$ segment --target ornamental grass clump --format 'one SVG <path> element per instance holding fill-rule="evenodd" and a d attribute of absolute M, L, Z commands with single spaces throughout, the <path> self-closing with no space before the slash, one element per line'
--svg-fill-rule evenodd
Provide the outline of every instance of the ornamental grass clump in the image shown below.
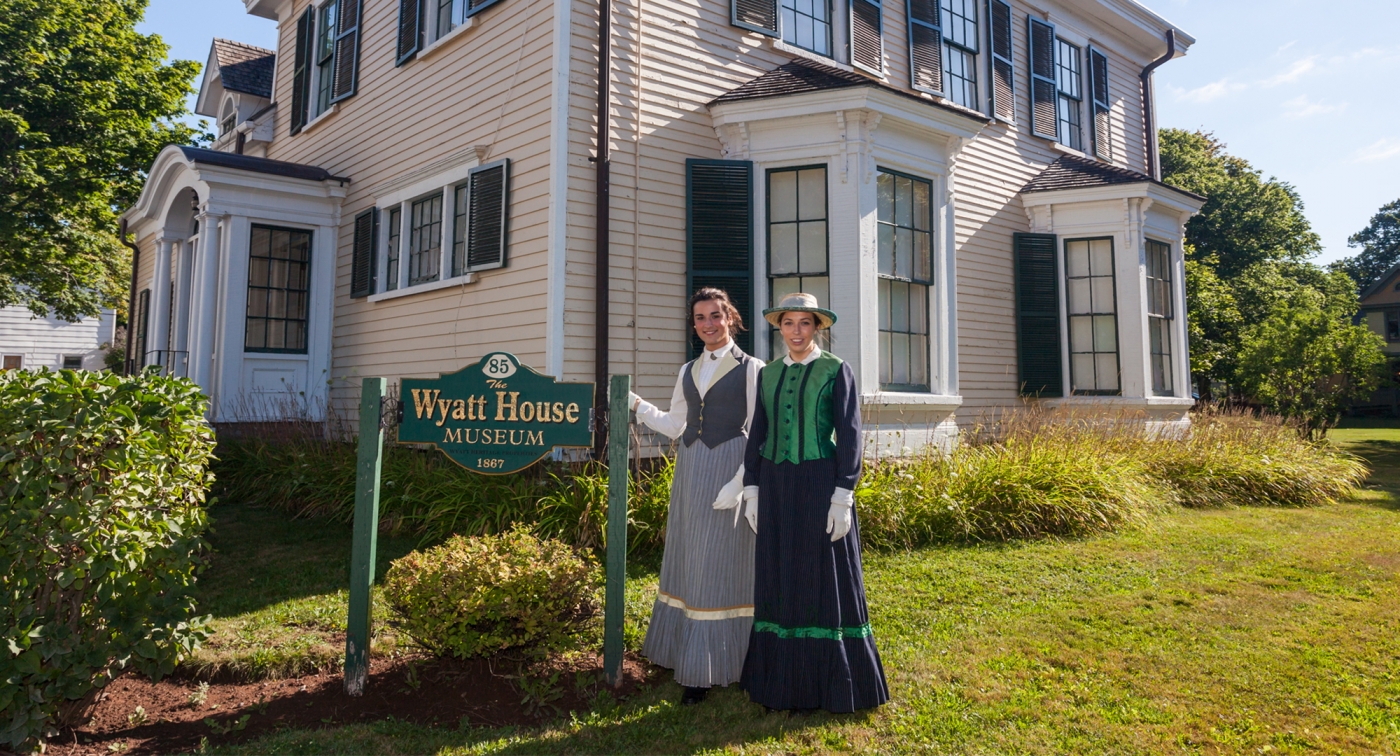
<path fill-rule="evenodd" d="M 392 614 L 389 622 L 402 634 L 435 655 L 464 659 L 514 652 L 534 658 L 571 648 L 596 612 L 596 566 L 592 559 L 558 540 L 537 538 L 521 526 L 501 534 L 475 537 L 455 536 L 433 548 L 414 552 L 394 562 L 385 579 L 384 594 Z"/>
<path fill-rule="evenodd" d="M 104 686 L 130 669 L 156 679 L 170 673 L 206 636 L 191 593 L 202 559 L 207 521 L 204 507 L 214 435 L 204 420 L 205 400 L 193 382 L 150 374 L 132 376 L 68 371 L 0 371 L 0 488 L 5 502 L 0 507 L 0 633 L 0 751 L 36 749 L 51 726 L 79 724 Z"/>

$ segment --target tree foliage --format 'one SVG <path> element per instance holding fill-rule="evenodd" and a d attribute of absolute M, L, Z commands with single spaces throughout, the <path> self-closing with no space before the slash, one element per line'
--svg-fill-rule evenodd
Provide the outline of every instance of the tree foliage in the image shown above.
<path fill-rule="evenodd" d="M 134 28 L 143 16 L 148 0 L 0 0 L 0 306 L 19 304 L 42 316 L 50 310 L 68 320 L 97 315 L 102 306 L 123 307 L 131 255 L 116 236 L 117 213 L 137 200 L 146 170 L 162 147 L 171 143 L 194 143 L 199 132 L 173 120 L 187 112 L 184 104 L 200 65 L 190 61 L 165 61 L 168 48 L 158 36 L 139 34 Z"/>
<path fill-rule="evenodd" d="M 1348 247 L 1361 247 L 1361 253 L 1334 263 L 1334 267 L 1347 273 L 1355 282 L 1358 289 L 1364 289 L 1380 280 L 1390 269 L 1400 262 L 1400 199 L 1381 207 L 1372 218 L 1366 228 L 1348 238 Z"/>

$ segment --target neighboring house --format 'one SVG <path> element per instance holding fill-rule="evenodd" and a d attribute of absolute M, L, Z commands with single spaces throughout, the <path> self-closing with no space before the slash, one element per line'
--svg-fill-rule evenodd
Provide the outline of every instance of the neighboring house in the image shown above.
<path fill-rule="evenodd" d="M 1400 376 L 1400 265 L 1393 267 L 1377 281 L 1361 292 L 1357 320 L 1385 340 L 1384 351 L 1389 359 L 1388 380 L 1383 383 L 1370 399 L 1353 403 L 1352 412 L 1400 414 L 1400 392 L 1397 388 Z"/>
<path fill-rule="evenodd" d="M 213 418 L 233 421 L 249 397 L 293 390 L 353 408 L 360 376 L 434 376 L 502 349 L 566 381 L 632 373 L 639 394 L 664 401 L 690 351 L 683 300 L 697 285 L 723 285 L 739 303 L 752 330 L 740 344 L 762 358 L 774 353 L 760 310 L 786 292 L 805 288 L 839 313 L 831 347 L 855 368 L 869 435 L 886 449 L 940 442 L 991 412 L 1033 402 L 1141 413 L 1153 422 L 1184 423 L 1190 406 L 1182 260 L 1183 225 L 1204 200 L 1158 182 L 1150 72 L 1195 40 L 1134 0 L 688 0 L 610 0 L 606 94 L 599 88 L 599 5 L 575 0 L 244 0 L 249 13 L 278 21 L 281 30 L 270 97 L 214 106 L 233 90 L 231 43 L 215 42 L 200 112 L 237 112 L 216 150 L 169 147 L 156 160 L 141 198 L 125 215 L 141 249 L 135 283 L 152 301 L 151 344 L 189 357 L 189 374 L 211 394 Z M 599 101 L 608 112 L 604 177 L 597 164 Z"/>
<path fill-rule="evenodd" d="M 114 341 L 116 320 L 112 310 L 102 310 L 99 316 L 71 323 L 52 315 L 42 318 L 34 317 L 31 311 L 22 306 L 0 307 L 0 369 L 71 369 L 100 370 L 104 368 L 105 348 Z"/>

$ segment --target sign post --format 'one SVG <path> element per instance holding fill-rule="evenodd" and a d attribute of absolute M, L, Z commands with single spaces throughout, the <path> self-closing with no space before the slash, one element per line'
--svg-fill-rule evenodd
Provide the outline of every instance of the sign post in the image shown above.
<path fill-rule="evenodd" d="M 362 694 L 368 675 L 370 636 L 370 587 L 374 578 L 384 431 L 382 403 L 386 383 L 384 378 L 365 378 L 362 388 L 351 567 L 344 683 L 347 695 L 358 696 Z"/>
<path fill-rule="evenodd" d="M 627 542 L 629 469 L 628 404 L 632 376 L 612 376 L 609 399 L 608 486 L 604 636 L 604 675 L 607 683 L 616 687 L 622 684 L 623 639 Z"/>

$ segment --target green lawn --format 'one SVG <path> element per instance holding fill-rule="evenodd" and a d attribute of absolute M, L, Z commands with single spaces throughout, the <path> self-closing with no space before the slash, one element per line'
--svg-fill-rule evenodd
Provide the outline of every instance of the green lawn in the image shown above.
<path fill-rule="evenodd" d="M 894 700 L 874 712 L 851 715 L 769 716 L 737 691 L 718 691 L 703 706 L 680 708 L 678 687 L 667 681 L 619 706 L 526 730 L 438 730 L 392 722 L 280 734 L 224 751 L 230 753 L 676 753 L 725 750 L 750 753 L 863 751 L 953 753 L 1395 753 L 1400 750 L 1400 427 L 1333 430 L 1333 438 L 1371 459 L 1377 467 L 1369 488 L 1352 501 L 1312 510 L 1172 511 L 1143 530 L 1076 541 L 1052 541 L 988 547 L 940 547 L 893 555 L 866 555 L 866 572 L 872 617 Z M 227 561 L 202 584 L 220 620 L 278 626 L 282 615 L 330 618 L 323 627 L 343 626 L 343 597 L 333 592 L 344 580 L 348 535 L 326 525 L 278 521 L 288 537 L 257 545 L 229 541 L 230 523 L 217 538 Z M 629 592 L 630 645 L 637 644 L 655 574 L 635 569 Z M 234 581 L 281 573 L 273 599 L 255 600 Z M 221 507 L 231 521 L 272 515 Z M 397 542 L 380 548 L 383 560 L 411 545 Z M 290 558 L 306 569 L 285 570 L 281 558 Z M 276 530 L 269 519 L 254 529 L 263 534 Z M 303 534 L 317 538 L 315 549 L 296 539 Z"/>

